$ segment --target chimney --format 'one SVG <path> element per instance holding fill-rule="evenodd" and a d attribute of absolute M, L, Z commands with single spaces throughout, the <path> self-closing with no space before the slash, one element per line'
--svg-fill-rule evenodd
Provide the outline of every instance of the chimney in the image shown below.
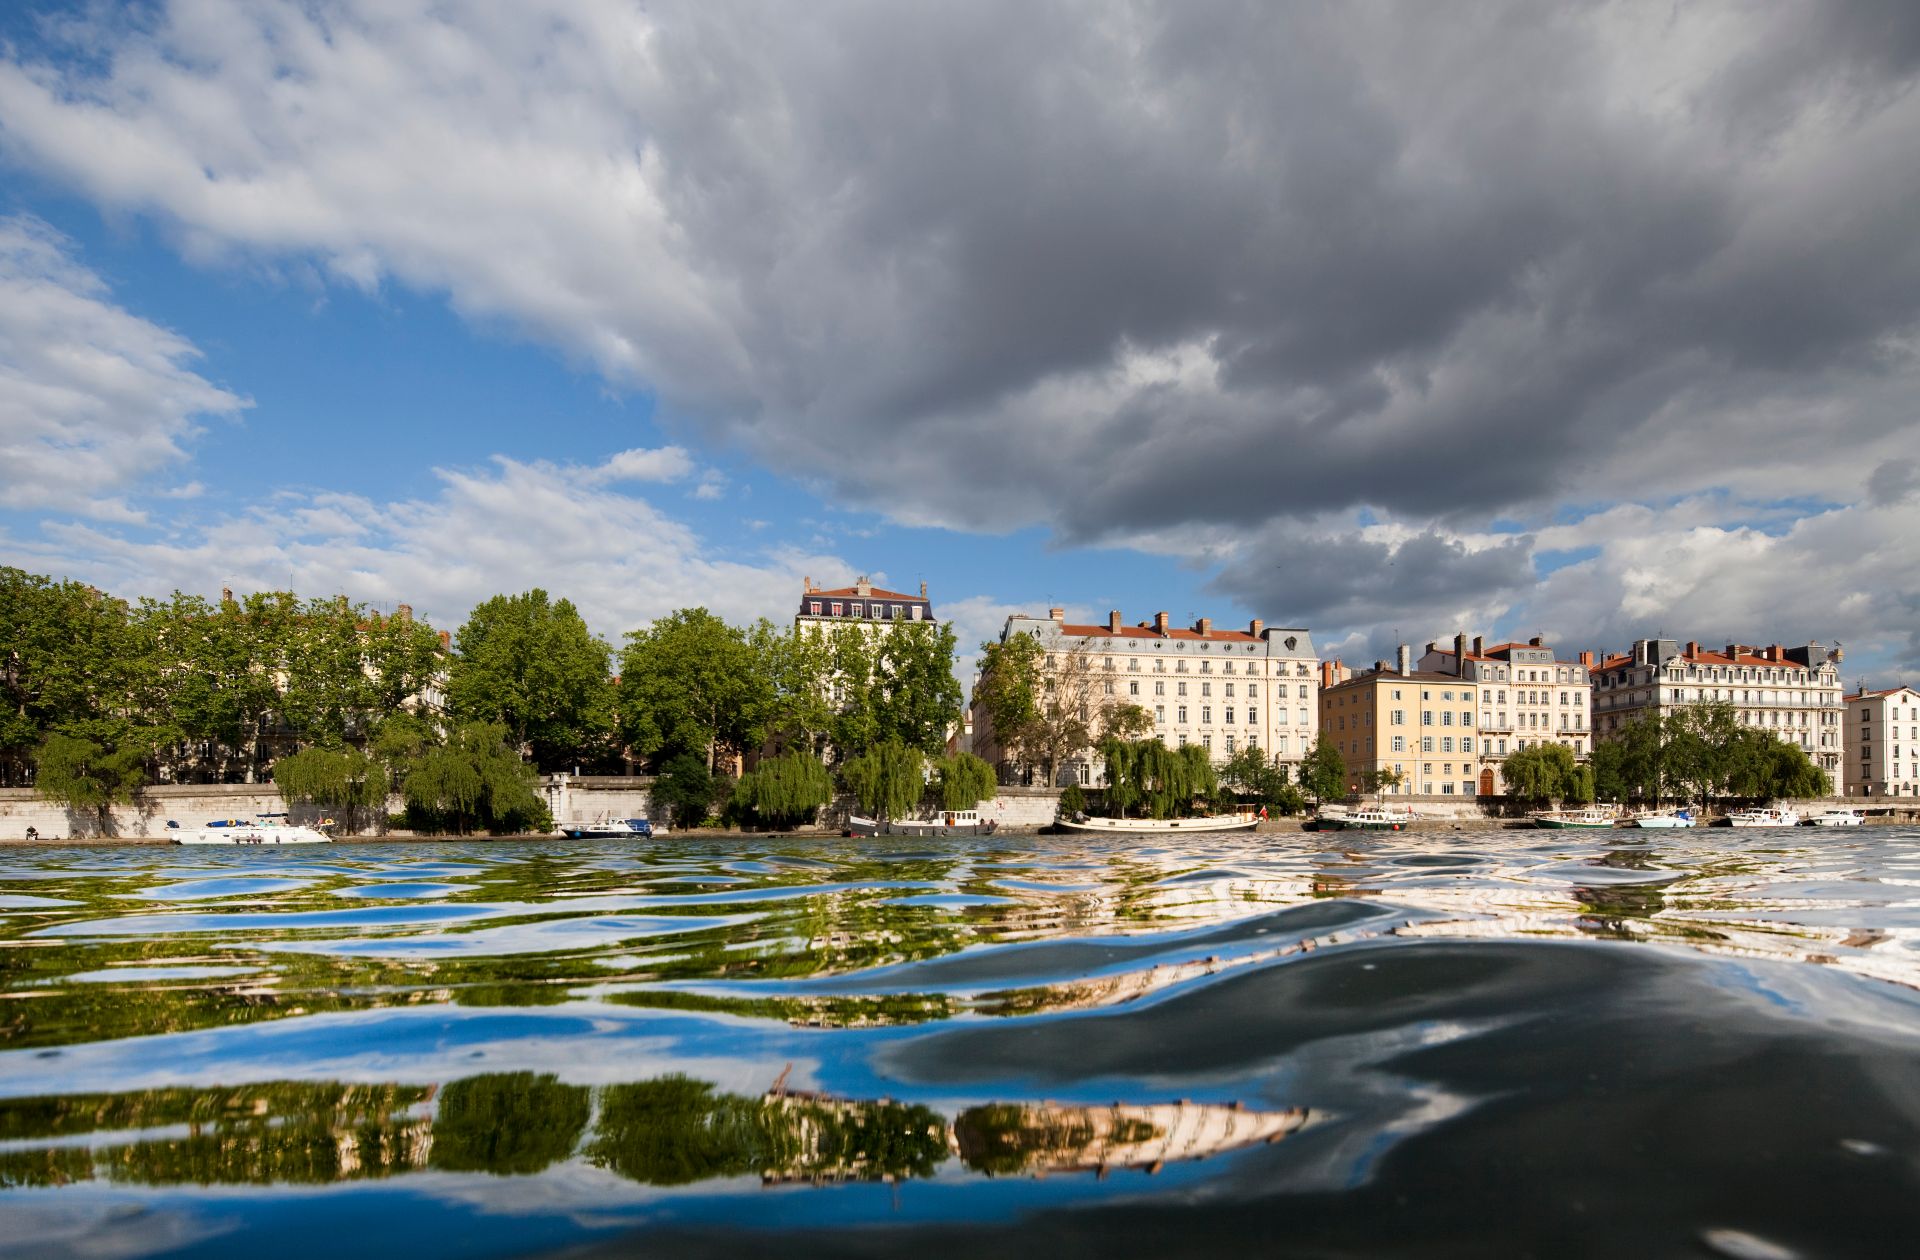
<path fill-rule="evenodd" d="M 1472 641 L 1473 651 L 1476 656 L 1484 654 L 1484 636 L 1475 636 Z"/>
<path fill-rule="evenodd" d="M 1264 622 L 1259 619 L 1252 619 L 1249 624 L 1249 634 L 1256 638 L 1261 637 L 1264 631 Z"/>
<path fill-rule="evenodd" d="M 442 630 L 438 632 L 439 643 L 443 651 L 450 649 L 450 632 L 446 630 Z"/>
<path fill-rule="evenodd" d="M 1866 693 L 1866 684 L 1864 680 L 1860 680 L 1857 685 L 1857 695 L 1864 697 Z"/>
<path fill-rule="evenodd" d="M 1049 618 L 1055 622 L 1064 622 L 1064 616 L 1065 612 L 1064 608 L 1057 607 L 1049 608 Z"/>
<path fill-rule="evenodd" d="M 1195 628 L 1200 635 L 1205 636 L 1210 634 L 1212 625 L 1212 619 L 1208 617 L 1201 617 L 1196 623 Z"/>
<path fill-rule="evenodd" d="M 1543 647 L 1544 645 L 1542 636 L 1535 635 L 1529 639 L 1529 645 L 1536 648 Z"/>
<path fill-rule="evenodd" d="M 1455 663 L 1455 672 L 1457 676 L 1465 678 L 1466 674 L 1465 666 L 1467 643 L 1467 636 L 1463 633 L 1457 633 L 1454 641 Z"/>
<path fill-rule="evenodd" d="M 1724 655 L 1737 659 L 1740 655 L 1744 654 L 1744 645 L 1733 643 L 1725 646 L 1724 651 Z"/>
<path fill-rule="evenodd" d="M 411 624 L 413 610 L 410 604 L 402 603 L 397 605 L 395 618 L 403 624 Z"/>
<path fill-rule="evenodd" d="M 1408 675 L 1412 673 L 1411 645 L 1401 644 L 1398 650 L 1398 672 L 1402 675 Z"/>
<path fill-rule="evenodd" d="M 1169 632 L 1169 613 L 1165 611 L 1158 611 L 1154 616 L 1154 628 L 1157 633 L 1164 636 Z"/>
<path fill-rule="evenodd" d="M 1122 626 L 1121 614 L 1119 610 L 1111 610 L 1109 617 L 1108 627 L 1110 634 L 1118 635 Z"/>
<path fill-rule="evenodd" d="M 928 584 L 924 581 L 919 582 L 919 593 L 921 598 L 924 599 L 928 597 Z"/>
<path fill-rule="evenodd" d="M 1582 650 L 1579 654 L 1578 658 L 1582 666 L 1591 671 L 1595 665 L 1595 653 L 1591 650 Z"/>
<path fill-rule="evenodd" d="M 1785 659 L 1785 651 L 1784 646 L 1776 643 L 1770 649 L 1769 659 L 1777 662 Z"/>
<path fill-rule="evenodd" d="M 1319 664 L 1321 688 L 1324 690 L 1338 684 L 1342 664 L 1339 658 L 1332 661 L 1321 661 Z"/>
<path fill-rule="evenodd" d="M 860 575 L 856 584 L 856 594 L 862 598 L 870 597 L 872 589 L 871 583 L 867 575 Z"/>
<path fill-rule="evenodd" d="M 1688 641 L 1686 645 L 1686 656 L 1690 658 L 1699 656 L 1700 651 L 1700 644 L 1696 641 Z"/>
<path fill-rule="evenodd" d="M 810 576 L 803 576 L 803 593 L 811 594 L 815 589 L 814 584 Z"/>
<path fill-rule="evenodd" d="M 1438 645 L 1436 641 L 1428 641 L 1425 646 L 1423 655 L 1432 655 L 1436 650 Z"/>
<path fill-rule="evenodd" d="M 232 588 L 223 586 L 221 590 L 221 600 L 222 604 L 232 603 L 234 599 Z"/>

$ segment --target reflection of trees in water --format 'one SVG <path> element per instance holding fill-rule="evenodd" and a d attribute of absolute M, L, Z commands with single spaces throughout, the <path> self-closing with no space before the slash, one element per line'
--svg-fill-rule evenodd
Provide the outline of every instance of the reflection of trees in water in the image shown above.
<path fill-rule="evenodd" d="M 1256 1112 L 1229 1106 L 1183 1103 L 1087 1107 L 1053 1104 L 991 1104 L 964 1111 L 953 1123 L 927 1107 L 888 1100 L 851 1100 L 777 1091 L 757 1098 L 721 1092 L 709 1083 L 677 1075 L 601 1088 L 597 1118 L 588 1132 L 595 1091 L 529 1072 L 478 1075 L 440 1087 L 289 1082 L 214 1089 L 175 1089 L 0 1101 L 0 1138 L 17 1147 L 0 1155 L 0 1186 L 45 1186 L 97 1179 L 134 1184 L 311 1184 L 377 1178 L 424 1170 L 509 1175 L 532 1175 L 581 1151 L 589 1162 L 648 1185 L 682 1185 L 714 1178 L 758 1175 L 765 1180 L 823 1182 L 928 1177 L 955 1153 L 971 1170 L 992 1174 L 1117 1167 L 1150 1167 L 1277 1139 L 1307 1123 L 1306 1111 Z"/>

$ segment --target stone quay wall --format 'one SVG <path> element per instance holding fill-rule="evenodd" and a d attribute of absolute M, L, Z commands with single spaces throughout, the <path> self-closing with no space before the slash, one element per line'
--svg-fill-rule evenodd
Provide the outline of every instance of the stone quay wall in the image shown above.
<path fill-rule="evenodd" d="M 545 776 L 542 781 L 542 790 L 551 815 L 557 824 L 569 821 L 595 821 L 632 818 L 651 818 L 651 789 L 654 779 L 650 776 L 583 776 L 558 774 Z"/>
<path fill-rule="evenodd" d="M 23 841 L 30 826 L 41 840 L 96 839 L 165 839 L 167 820 L 176 820 L 184 827 L 203 825 L 208 821 L 251 817 L 265 813 L 286 813 L 294 824 L 310 824 L 330 815 L 328 811 L 312 805 L 288 805 L 273 784 L 200 785 L 148 785 L 133 804 L 115 805 L 109 811 L 105 827 L 93 811 L 76 811 L 38 797 L 31 788 L 0 789 L 0 841 Z M 388 803 L 391 813 L 405 808 L 397 796 Z M 377 828 L 385 818 L 372 820 Z"/>

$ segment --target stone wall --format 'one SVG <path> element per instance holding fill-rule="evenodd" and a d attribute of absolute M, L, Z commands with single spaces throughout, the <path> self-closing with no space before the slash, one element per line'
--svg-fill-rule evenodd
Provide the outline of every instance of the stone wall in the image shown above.
<path fill-rule="evenodd" d="M 265 813 L 287 813 L 293 823 L 313 823 L 329 813 L 309 805 L 288 806 L 273 785 L 168 785 L 147 786 L 134 804 L 113 806 L 104 829 L 93 811 L 76 812 L 38 797 L 32 789 L 0 789 L 0 841 L 23 841 L 30 826 L 45 840 L 105 838 L 164 838 L 167 820 L 175 819 L 184 827 L 221 819 L 250 817 Z M 388 807 L 395 813 L 405 806 L 396 796 Z"/>
<path fill-rule="evenodd" d="M 570 820 L 583 821 L 634 818 L 650 818 L 652 776 L 581 776 L 558 774 L 544 777 L 541 789 L 556 825 Z"/>

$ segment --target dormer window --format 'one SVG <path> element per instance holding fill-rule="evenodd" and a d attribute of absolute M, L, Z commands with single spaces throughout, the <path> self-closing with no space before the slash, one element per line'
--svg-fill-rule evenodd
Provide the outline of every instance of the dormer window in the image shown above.
<path fill-rule="evenodd" d="M 831 603 L 831 615 L 837 617 L 843 615 L 843 607 L 842 603 L 836 601 Z"/>
<path fill-rule="evenodd" d="M 913 606 L 912 616 L 914 620 L 919 620 L 923 618 L 924 608 L 919 605 Z"/>
<path fill-rule="evenodd" d="M 850 607 L 852 617 L 863 617 L 863 604 L 859 602 L 853 602 Z"/>
<path fill-rule="evenodd" d="M 822 608 L 821 602 L 817 601 L 810 601 L 809 609 L 811 614 L 817 616 L 821 614 Z"/>

